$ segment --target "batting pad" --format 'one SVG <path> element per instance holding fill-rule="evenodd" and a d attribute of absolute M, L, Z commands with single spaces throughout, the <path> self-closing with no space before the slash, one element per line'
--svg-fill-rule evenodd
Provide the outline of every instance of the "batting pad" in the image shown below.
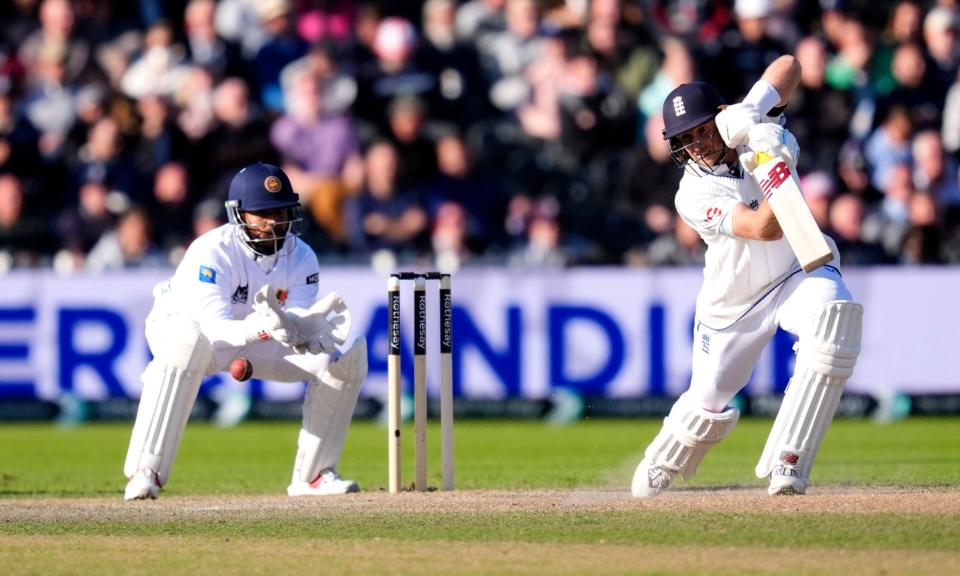
<path fill-rule="evenodd" d="M 322 470 L 335 467 L 339 460 L 362 384 L 367 374 L 367 348 L 365 338 L 359 338 L 349 351 L 332 364 L 319 380 L 310 383 L 304 399 L 302 427 L 298 439 L 298 450 L 293 475 L 293 479 L 309 483 L 316 479 Z"/>
<path fill-rule="evenodd" d="M 863 307 L 859 304 L 847 301 L 832 301 L 823 306 L 815 319 L 813 333 L 800 341 L 794 374 L 789 384 L 769 437 L 755 471 L 758 478 L 767 477 L 778 463 L 792 466 L 803 480 L 807 480 L 822 439 L 834 415 L 841 397 L 844 384 L 851 375 L 860 351 Z"/>
<path fill-rule="evenodd" d="M 130 478 L 140 469 L 150 469 L 158 474 L 160 486 L 166 483 L 179 445 L 202 380 L 213 355 L 212 346 L 193 321 L 185 318 L 176 320 L 172 316 L 169 325 L 169 337 L 163 341 L 162 349 L 154 350 L 155 358 L 149 363 L 141 376 L 143 387 L 140 403 L 124 466 L 124 474 Z"/>
<path fill-rule="evenodd" d="M 698 407 L 694 408 L 685 407 L 682 400 L 673 406 L 660 432 L 645 452 L 645 459 L 653 466 L 659 466 L 682 475 L 687 481 L 694 476 L 700 463 L 710 448 L 729 435 L 739 419 L 739 411 L 732 407 L 721 413 L 713 413 Z"/>

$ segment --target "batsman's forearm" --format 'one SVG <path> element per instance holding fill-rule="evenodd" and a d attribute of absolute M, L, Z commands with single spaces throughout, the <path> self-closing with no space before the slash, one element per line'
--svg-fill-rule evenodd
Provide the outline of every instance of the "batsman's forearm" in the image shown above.
<path fill-rule="evenodd" d="M 755 240 L 767 241 L 780 239 L 783 234 L 779 223 L 770 206 L 766 201 L 762 201 L 758 209 L 754 211 L 744 204 L 737 204 L 732 217 L 732 229 L 735 236 Z"/>
<path fill-rule="evenodd" d="M 758 234 L 759 239 L 769 241 L 782 239 L 783 234 L 782 229 L 778 220 L 769 203 L 764 200 L 760 205 L 757 213 L 760 226 Z"/>
<path fill-rule="evenodd" d="M 783 55 L 778 58 L 768 66 L 762 76 L 762 79 L 768 82 L 780 94 L 780 101 L 776 106 L 785 106 L 801 81 L 801 66 L 796 58 L 791 55 Z"/>

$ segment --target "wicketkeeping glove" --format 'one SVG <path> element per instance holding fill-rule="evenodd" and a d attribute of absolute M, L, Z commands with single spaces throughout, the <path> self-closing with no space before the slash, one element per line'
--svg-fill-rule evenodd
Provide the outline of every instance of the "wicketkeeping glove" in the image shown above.
<path fill-rule="evenodd" d="M 283 345 L 292 347 L 301 341 L 295 326 L 283 310 L 279 299 L 277 290 L 272 290 L 269 285 L 261 288 L 255 295 L 253 301 L 253 310 L 244 320 L 244 324 L 248 329 L 247 342 L 258 341 L 275 340 Z"/>
<path fill-rule="evenodd" d="M 305 350 L 314 353 L 333 353 L 338 345 L 343 345 L 350 332 L 352 321 L 351 313 L 338 293 L 331 292 L 312 305 L 309 309 L 293 308 L 288 310 L 287 314 L 295 326 Z"/>

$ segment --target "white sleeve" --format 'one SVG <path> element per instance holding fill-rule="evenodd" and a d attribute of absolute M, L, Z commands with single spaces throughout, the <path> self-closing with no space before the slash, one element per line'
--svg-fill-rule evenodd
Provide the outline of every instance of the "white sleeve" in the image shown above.
<path fill-rule="evenodd" d="M 305 243 L 298 241 L 297 249 L 291 253 L 291 275 L 287 278 L 288 290 L 286 308 L 310 308 L 316 301 L 318 296 L 319 276 L 319 266 L 315 253 L 307 247 Z"/>
<path fill-rule="evenodd" d="M 188 312 L 197 322 L 201 331 L 213 345 L 242 346 L 250 341 L 250 331 L 245 328 L 241 320 L 234 320 L 232 316 L 231 296 L 229 292 L 230 264 L 225 255 L 195 243 L 187 251 L 176 272 L 177 284 L 177 296 Z"/>
<path fill-rule="evenodd" d="M 675 199 L 675 204 L 679 215 L 705 239 L 715 235 L 733 236 L 732 227 L 732 215 L 734 208 L 738 201 L 722 189 L 707 186 L 699 190 L 697 182 L 689 186 L 682 186 Z"/>

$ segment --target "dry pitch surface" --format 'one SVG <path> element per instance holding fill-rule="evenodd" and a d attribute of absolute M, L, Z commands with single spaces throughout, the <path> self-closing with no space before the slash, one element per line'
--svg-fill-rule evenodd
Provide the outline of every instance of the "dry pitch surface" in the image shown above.
<path fill-rule="evenodd" d="M 261 538 L 190 535 L 86 535 L 70 529 L 61 534 L 0 536 L 0 570 L 7 574 L 168 573 L 266 574 L 319 572 L 345 574 L 565 574 L 706 573 L 715 574 L 774 573 L 811 574 L 960 574 L 960 542 L 956 550 L 843 547 L 814 549 L 764 546 L 630 543 L 524 542 L 495 536 L 489 541 L 416 540 L 395 539 L 389 536 L 362 539 L 337 537 L 335 525 L 329 538 L 307 540 L 269 535 Z M 653 500 L 635 500 L 624 491 L 476 491 L 389 494 L 376 492 L 317 499 L 274 496 L 211 496 L 165 497 L 157 501 L 125 503 L 118 499 L 0 499 L 0 523 L 99 524 L 117 522 L 144 524 L 171 522 L 252 522 L 272 519 L 341 518 L 360 516 L 403 517 L 427 512 L 472 517 L 498 513 L 541 514 L 651 513 L 656 512 L 709 521 L 711 514 L 783 514 L 783 530 L 789 530 L 792 514 L 874 515 L 878 522 L 890 521 L 886 514 L 929 516 L 931 522 L 960 518 L 960 491 L 935 489 L 860 488 L 823 487 L 803 497 L 768 497 L 763 489 L 677 490 Z"/>

